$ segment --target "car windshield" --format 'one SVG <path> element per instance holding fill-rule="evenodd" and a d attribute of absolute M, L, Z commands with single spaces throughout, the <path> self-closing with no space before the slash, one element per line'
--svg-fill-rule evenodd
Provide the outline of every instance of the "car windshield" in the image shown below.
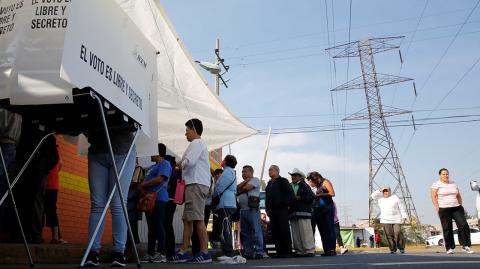
<path fill-rule="evenodd" d="M 266 195 L 264 191 L 261 191 L 259 196 L 260 200 L 259 207 L 261 209 L 265 209 L 265 203 Z"/>

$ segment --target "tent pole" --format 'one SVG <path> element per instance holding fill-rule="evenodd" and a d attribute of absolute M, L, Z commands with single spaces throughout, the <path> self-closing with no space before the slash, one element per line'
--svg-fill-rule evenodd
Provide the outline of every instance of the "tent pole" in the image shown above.
<path fill-rule="evenodd" d="M 10 195 L 17 222 L 21 232 L 22 238 L 29 261 L 29 263 L 30 267 L 34 267 L 33 259 L 32 258 L 28 245 L 21 221 L 16 204 L 12 189 L 12 185 L 10 181 L 7 169 L 3 155 L 3 152 L 0 146 L 0 156 L 1 162 L 5 175 L 5 179 L 7 183 L 8 188 L 8 192 Z M 34 153 L 30 156 L 32 156 L 36 153 Z"/>
<path fill-rule="evenodd" d="M 260 181 L 263 182 L 264 182 L 263 175 L 264 177 L 264 171 L 267 155 L 269 147 L 271 135 L 271 126 L 269 129 L 268 135 L 267 142 L 266 146 L 263 160 L 261 168 L 261 172 Z M 263 184 L 260 185 L 263 186 Z"/>
<path fill-rule="evenodd" d="M 134 242 L 133 235 L 129 221 L 128 216 L 128 212 L 124 201 L 124 197 L 119 179 L 123 173 L 126 165 L 126 162 L 132 152 L 137 138 L 139 133 L 139 128 L 137 128 L 134 138 L 127 154 L 121 168 L 120 173 L 119 173 L 116 165 L 111 142 L 109 134 L 105 116 L 102 105 L 101 100 L 94 92 L 90 92 L 91 96 L 98 102 L 100 113 L 102 117 L 107 143 L 110 153 L 115 174 L 116 183 L 111 192 L 104 209 L 103 209 L 101 217 L 97 224 L 93 234 L 90 240 L 81 262 L 80 267 L 84 266 L 89 252 L 98 233 L 102 223 L 106 215 L 106 212 L 113 198 L 114 194 L 117 188 L 119 191 L 119 196 L 128 230 L 128 234 L 132 240 L 135 257 L 137 261 L 137 268 L 140 268 L 141 266 L 136 245 Z"/>

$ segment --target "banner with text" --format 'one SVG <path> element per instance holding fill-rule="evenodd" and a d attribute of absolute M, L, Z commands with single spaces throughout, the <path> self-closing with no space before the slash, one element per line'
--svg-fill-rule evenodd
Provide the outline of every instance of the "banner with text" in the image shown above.
<path fill-rule="evenodd" d="M 156 123 L 156 100 L 153 94 L 156 83 L 156 51 L 135 24 L 115 1 L 82 0 L 72 2 L 64 46 L 60 76 L 67 81 L 79 88 L 90 86 L 122 111 L 140 123 L 145 134 L 151 137 L 151 127 L 156 130 L 157 126 L 150 126 L 151 122 Z"/>
<path fill-rule="evenodd" d="M 59 74 L 65 31 L 68 25 L 68 16 L 70 8 L 71 0 L 9 0 L 0 2 L 1 11 L 6 12 L 3 20 L 4 24 L 0 24 L 0 31 L 6 36 L 5 43 L 2 39 L 2 45 L 7 49 L 1 51 L 5 54 L 0 55 L 0 61 L 7 59 L 6 68 L 12 68 L 2 70 L 2 78 L 6 78 L 6 86 L 11 104 L 24 105 L 67 103 L 72 103 L 71 90 L 72 86 L 60 78 Z"/>

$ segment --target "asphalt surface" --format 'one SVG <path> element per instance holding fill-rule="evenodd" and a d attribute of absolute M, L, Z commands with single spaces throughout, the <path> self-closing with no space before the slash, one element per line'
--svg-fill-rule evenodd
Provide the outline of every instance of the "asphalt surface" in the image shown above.
<path fill-rule="evenodd" d="M 225 268 L 252 269 L 285 268 L 357 268 L 433 268 L 437 269 L 444 268 L 480 268 L 480 253 L 470 254 L 462 253 L 459 248 L 454 255 L 446 255 L 442 249 L 427 249 L 423 250 L 417 250 L 403 254 L 391 254 L 384 251 L 352 251 L 345 255 L 340 255 L 333 257 L 323 257 L 319 256 L 306 258 L 297 258 L 254 260 L 248 260 L 246 264 L 228 265 L 215 262 L 208 264 L 142 264 L 142 268 L 176 268 L 181 269 L 185 268 L 206 269 Z M 70 265 L 38 264 L 34 268 L 56 268 L 60 269 L 67 268 L 78 268 L 78 265 L 68 264 Z M 28 268 L 28 265 L 0 265 L 1 268 Z M 105 268 L 109 267 L 110 263 L 104 263 L 99 268 Z M 128 264 L 126 268 L 136 268 L 136 264 Z"/>

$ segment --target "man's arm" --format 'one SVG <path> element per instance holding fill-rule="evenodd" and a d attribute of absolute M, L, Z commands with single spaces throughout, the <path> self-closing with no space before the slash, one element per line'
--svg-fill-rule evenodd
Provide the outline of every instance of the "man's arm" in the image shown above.
<path fill-rule="evenodd" d="M 181 167 L 184 168 L 196 162 L 200 157 L 203 151 L 200 144 L 194 143 L 196 144 L 190 144 L 190 145 L 185 152 L 180 163 Z"/>

